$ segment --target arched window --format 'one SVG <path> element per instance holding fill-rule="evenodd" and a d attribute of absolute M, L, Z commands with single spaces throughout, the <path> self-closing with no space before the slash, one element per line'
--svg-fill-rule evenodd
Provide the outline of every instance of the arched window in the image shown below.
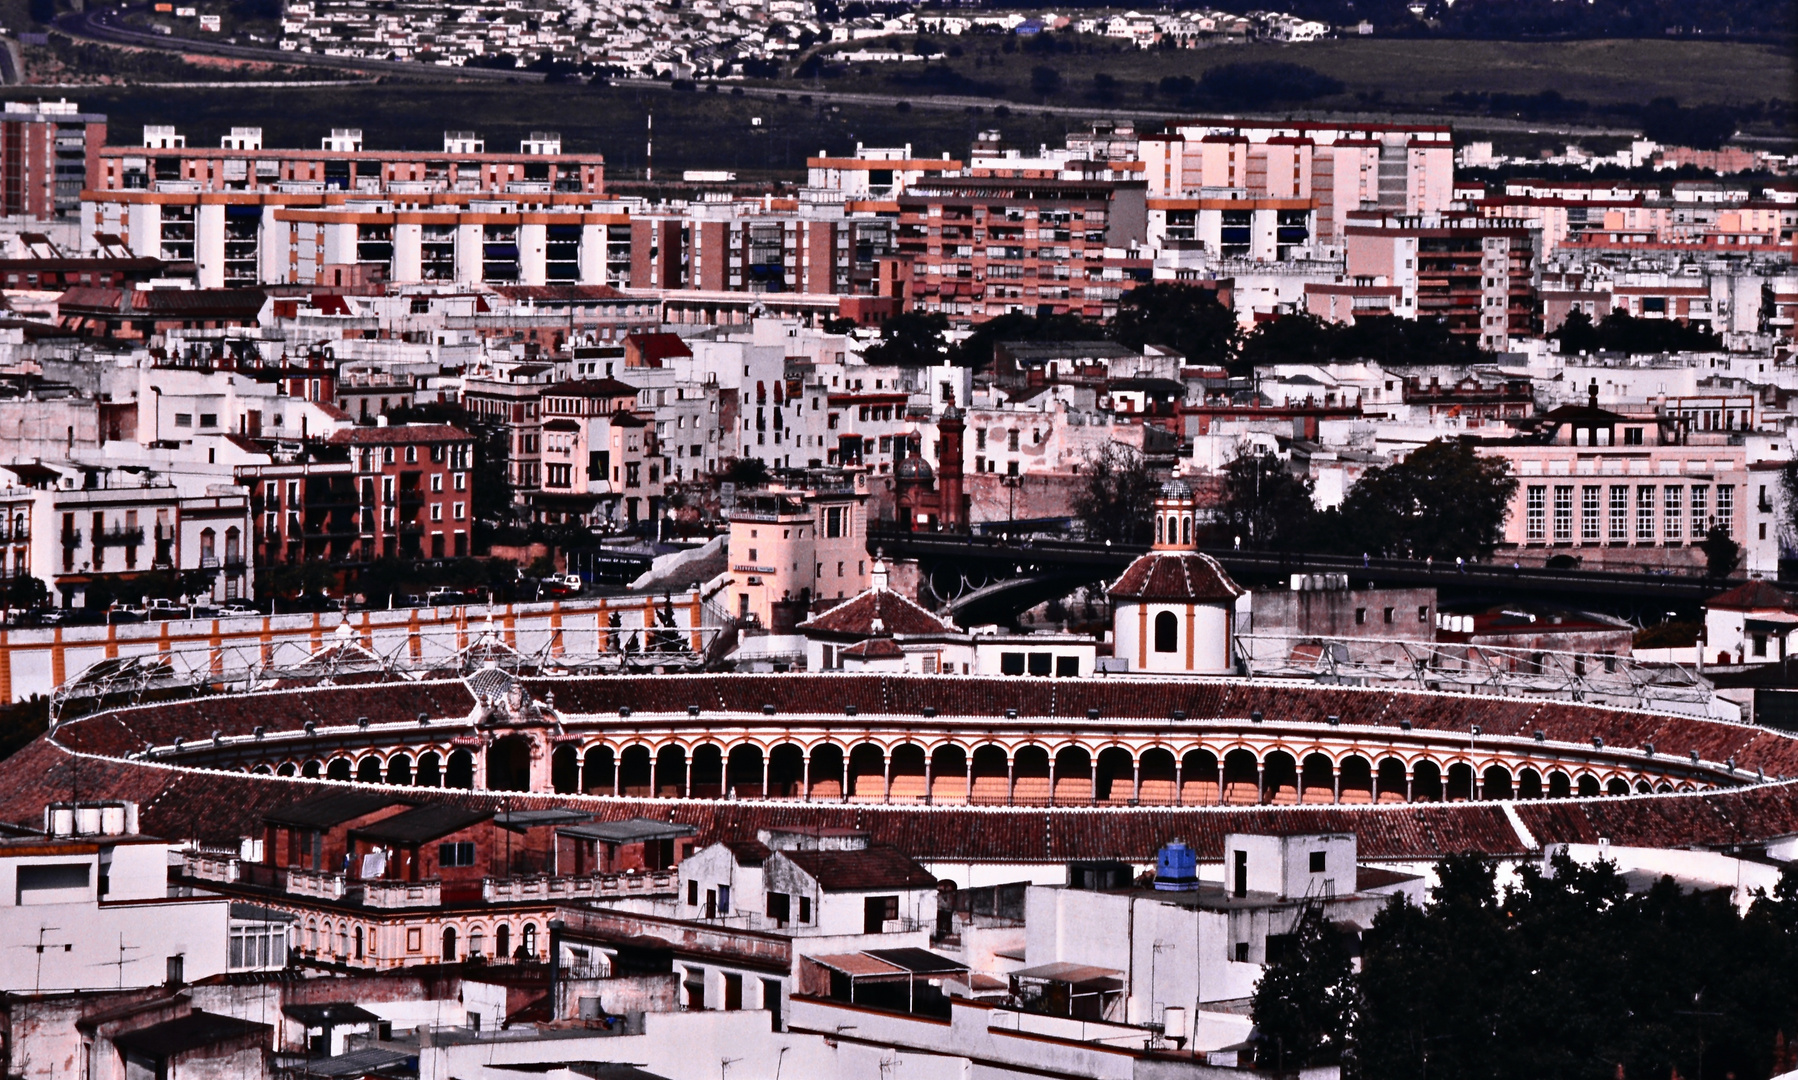
<path fill-rule="evenodd" d="M 1165 610 L 1156 616 L 1154 624 L 1154 650 L 1160 653 L 1172 653 L 1178 650 L 1178 624 L 1176 614 Z"/>
<path fill-rule="evenodd" d="M 1164 527 L 1164 515 L 1157 514 L 1155 522 L 1155 543 L 1159 544 L 1163 543 Z"/>
<path fill-rule="evenodd" d="M 509 956 L 510 948 L 510 930 L 509 925 L 502 923 L 495 930 L 495 958 L 504 960 Z"/>
<path fill-rule="evenodd" d="M 533 923 L 526 923 L 523 928 L 521 936 L 521 949 L 525 959 L 535 959 L 537 943 L 537 929 Z"/>
<path fill-rule="evenodd" d="M 337 937 L 337 955 L 341 957 L 348 956 L 350 951 L 348 929 L 347 924 L 338 926 Z"/>
<path fill-rule="evenodd" d="M 482 930 L 478 927 L 471 930 L 469 935 L 467 952 L 470 957 L 477 957 L 483 955 L 484 937 Z"/>
<path fill-rule="evenodd" d="M 1183 516 L 1181 522 L 1182 544 L 1190 544 L 1192 540 L 1192 519 L 1188 516 Z"/>
<path fill-rule="evenodd" d="M 216 532 L 210 528 L 205 528 L 200 535 L 200 555 L 202 567 L 208 567 L 217 565 L 216 548 Z"/>
<path fill-rule="evenodd" d="M 226 529 L 226 548 L 225 561 L 231 565 L 240 560 L 240 546 L 241 534 L 239 529 L 234 526 Z"/>
<path fill-rule="evenodd" d="M 309 920 L 307 927 L 307 947 L 316 953 L 319 947 L 319 938 L 318 925 L 315 920 Z"/>
<path fill-rule="evenodd" d="M 356 926 L 353 932 L 353 946 L 355 959 L 360 960 L 364 958 L 364 932 L 362 927 Z"/>
<path fill-rule="evenodd" d="M 442 934 L 442 961 L 447 962 L 453 962 L 457 955 L 457 944 L 456 931 L 454 927 L 445 927 Z"/>

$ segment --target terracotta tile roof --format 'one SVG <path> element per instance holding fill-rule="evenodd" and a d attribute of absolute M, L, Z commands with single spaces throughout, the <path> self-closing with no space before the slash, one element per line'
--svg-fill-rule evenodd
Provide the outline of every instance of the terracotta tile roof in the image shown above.
<path fill-rule="evenodd" d="M 1245 593 L 1212 557 L 1198 552 L 1150 552 L 1134 561 L 1107 590 L 1114 598 L 1153 601 L 1188 602 L 1215 602 L 1232 600 Z"/>
<path fill-rule="evenodd" d="M 834 892 L 923 888 L 935 886 L 936 878 L 914 860 L 895 848 L 882 845 L 875 845 L 859 850 L 798 850 L 777 852 L 778 857 L 792 863 L 816 881 L 825 892 Z"/>
<path fill-rule="evenodd" d="M 329 439 L 330 443 L 354 445 L 446 442 L 470 440 L 472 436 L 453 426 L 440 424 L 406 424 L 400 425 L 349 428 L 334 432 Z"/>
<path fill-rule="evenodd" d="M 889 589 L 874 588 L 863 592 L 799 624 L 798 629 L 802 632 L 867 638 L 878 634 L 895 635 L 921 635 L 959 632 L 954 624 L 938 617 L 902 595 Z M 874 624 L 877 619 L 880 625 L 877 629 Z"/>
<path fill-rule="evenodd" d="M 870 638 L 842 650 L 840 656 L 867 659 L 903 659 L 904 653 L 900 646 L 890 638 Z"/>
<path fill-rule="evenodd" d="M 1794 609 L 1793 597 L 1771 583 L 1761 579 L 1754 579 L 1711 598 L 1706 603 L 1706 608 L 1724 610 L 1764 610 L 1789 611 Z"/>

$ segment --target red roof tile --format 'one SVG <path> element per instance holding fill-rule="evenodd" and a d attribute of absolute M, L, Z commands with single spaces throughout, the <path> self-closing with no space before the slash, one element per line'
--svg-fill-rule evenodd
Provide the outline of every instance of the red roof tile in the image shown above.
<path fill-rule="evenodd" d="M 956 627 L 898 593 L 887 589 L 869 589 L 798 625 L 800 630 L 828 634 L 868 637 L 880 634 L 926 635 L 958 632 Z"/>
<path fill-rule="evenodd" d="M 1713 609 L 1732 610 L 1764 610 L 1787 611 L 1794 609 L 1793 598 L 1787 593 L 1771 583 L 1760 579 L 1754 579 L 1711 598 L 1706 603 L 1706 607 Z"/>
<path fill-rule="evenodd" d="M 472 439 L 470 435 L 451 425 L 433 424 L 404 424 L 400 425 L 349 428 L 334 432 L 329 441 L 335 444 L 363 445 L 376 444 L 399 444 L 459 441 Z"/>
<path fill-rule="evenodd" d="M 1113 598 L 1173 602 L 1216 602 L 1232 600 L 1245 593 L 1213 558 L 1201 552 L 1149 552 L 1134 561 L 1108 590 Z"/>

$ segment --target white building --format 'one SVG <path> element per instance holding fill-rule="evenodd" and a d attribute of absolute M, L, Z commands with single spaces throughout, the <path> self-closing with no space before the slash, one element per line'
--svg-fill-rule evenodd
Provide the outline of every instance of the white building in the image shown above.
<path fill-rule="evenodd" d="M 1108 589 L 1114 605 L 1114 654 L 1119 665 L 1131 672 L 1214 674 L 1233 671 L 1232 636 L 1239 598 L 1246 594 L 1212 557 L 1196 551 L 1193 493 L 1185 483 L 1176 479 L 1165 485 L 1155 504 L 1155 539 L 1152 551 L 1134 561 Z"/>

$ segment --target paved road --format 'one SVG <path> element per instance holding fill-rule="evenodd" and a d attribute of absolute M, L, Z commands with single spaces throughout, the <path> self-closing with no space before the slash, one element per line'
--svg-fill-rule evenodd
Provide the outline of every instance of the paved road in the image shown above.
<path fill-rule="evenodd" d="M 119 9 L 108 8 L 84 13 L 69 13 L 58 18 L 57 27 L 71 37 L 126 45 L 165 52 L 208 55 L 294 66 L 327 68 L 434 81 L 543 82 L 543 73 L 499 70 L 321 55 L 153 34 L 122 24 Z"/>

